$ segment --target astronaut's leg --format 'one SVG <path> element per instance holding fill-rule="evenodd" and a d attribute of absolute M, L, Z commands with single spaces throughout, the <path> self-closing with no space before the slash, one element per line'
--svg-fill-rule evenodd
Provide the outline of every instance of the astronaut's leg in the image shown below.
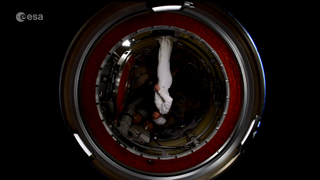
<path fill-rule="evenodd" d="M 170 87 L 172 83 L 172 77 L 170 69 L 170 57 L 172 49 L 172 38 L 168 36 L 162 36 L 159 41 L 160 45 L 159 53 L 158 56 L 158 60 L 159 62 L 157 72 L 159 84 L 160 88 L 168 90 Z"/>

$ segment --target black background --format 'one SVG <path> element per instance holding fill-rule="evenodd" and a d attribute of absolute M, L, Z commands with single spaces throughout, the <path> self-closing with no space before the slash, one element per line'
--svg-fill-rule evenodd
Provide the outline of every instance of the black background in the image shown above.
<path fill-rule="evenodd" d="M 1 74 L 1 97 L 3 104 L 1 111 L 1 156 L 3 157 L 0 175 L 1 179 L 33 179 L 64 178 L 75 179 L 89 176 L 93 179 L 105 179 L 86 162 L 86 155 L 64 125 L 59 106 L 59 78 L 63 59 L 68 47 L 76 33 L 85 22 L 100 9 L 105 6 L 107 2 L 81 2 L 75 3 L 56 2 L 52 3 L 24 3 L 18 2 L 7 4 L 2 7 L 4 13 L 1 20 L 2 43 Z M 315 177 L 318 164 L 318 148 L 319 94 L 319 73 L 318 66 L 319 38 L 318 15 L 316 11 L 316 4 L 305 4 L 301 1 L 281 2 L 243 2 L 215 1 L 221 6 L 233 14 L 246 29 L 254 41 L 258 49 L 265 69 L 267 89 L 267 95 L 266 106 L 260 129 L 256 137 L 242 157 L 227 171 L 217 179 L 278 179 L 291 178 L 310 179 Z M 14 18 L 19 11 L 28 14 L 43 14 L 43 21 L 31 21 L 19 22 Z"/>

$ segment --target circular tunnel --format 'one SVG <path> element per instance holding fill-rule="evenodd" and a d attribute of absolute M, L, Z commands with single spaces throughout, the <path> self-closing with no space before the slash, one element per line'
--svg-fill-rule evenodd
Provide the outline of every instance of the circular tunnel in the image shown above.
<path fill-rule="evenodd" d="M 108 177 L 114 179 L 211 179 L 219 175 L 237 160 L 250 140 L 256 133 L 260 123 L 265 101 L 265 80 L 263 67 L 258 53 L 248 33 L 232 16 L 215 5 L 207 2 L 185 2 L 170 4 L 161 4 L 141 2 L 119 2 L 108 4 L 89 20 L 78 32 L 68 49 L 61 72 L 60 87 L 60 104 L 65 122 L 81 146 L 91 159 L 91 163 L 95 168 Z M 170 111 L 165 117 L 168 121 L 163 125 L 158 125 L 153 122 L 151 116 L 154 106 L 154 86 L 157 82 L 157 69 L 159 44 L 157 39 L 162 36 L 171 36 L 173 43 L 170 65 L 173 82 L 169 91 L 173 101 Z"/>

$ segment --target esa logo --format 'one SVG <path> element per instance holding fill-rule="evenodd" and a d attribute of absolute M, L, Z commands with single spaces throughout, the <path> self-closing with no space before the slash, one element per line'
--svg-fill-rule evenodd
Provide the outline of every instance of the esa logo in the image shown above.
<path fill-rule="evenodd" d="M 17 12 L 16 19 L 18 22 L 24 22 L 24 20 L 29 20 L 29 21 L 33 20 L 37 21 L 35 20 L 43 20 L 43 15 L 41 14 L 29 14 L 25 15 L 25 13 L 21 12 L 19 12 L 18 14 Z"/>

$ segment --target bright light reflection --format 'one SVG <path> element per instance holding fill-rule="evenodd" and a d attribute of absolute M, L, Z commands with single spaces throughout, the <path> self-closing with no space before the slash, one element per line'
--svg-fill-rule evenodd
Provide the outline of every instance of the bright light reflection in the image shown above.
<path fill-rule="evenodd" d="M 169 6 L 164 6 L 154 7 L 152 8 L 154 12 L 165 11 L 176 10 L 180 10 L 181 9 L 181 5 L 167 5 Z"/>
<path fill-rule="evenodd" d="M 252 129 L 255 122 L 255 120 L 253 120 L 245 136 L 241 142 L 241 145 L 243 145 L 246 140 L 248 137 L 248 136 L 250 133 Z"/>
<path fill-rule="evenodd" d="M 79 144 L 88 156 L 91 156 L 92 154 L 90 151 L 85 145 L 81 139 L 78 134 L 74 134 L 74 136 L 78 142 Z"/>
<path fill-rule="evenodd" d="M 127 40 L 123 42 L 122 46 L 124 46 L 129 47 L 131 44 L 129 40 Z"/>

